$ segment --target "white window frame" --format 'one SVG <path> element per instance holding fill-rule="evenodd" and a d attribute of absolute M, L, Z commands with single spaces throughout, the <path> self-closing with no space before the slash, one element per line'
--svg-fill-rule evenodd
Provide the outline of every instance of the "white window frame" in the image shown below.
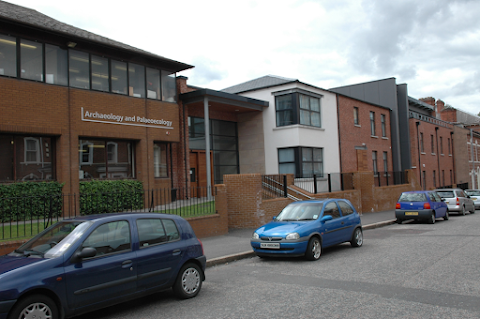
<path fill-rule="evenodd" d="M 40 143 L 38 138 L 29 137 L 25 137 L 24 140 L 24 163 L 35 164 L 41 163 L 40 162 Z M 33 141 L 35 144 L 35 150 L 29 150 L 27 149 L 27 145 L 29 141 Z M 35 161 L 29 161 L 27 155 L 30 152 L 35 152 Z"/>

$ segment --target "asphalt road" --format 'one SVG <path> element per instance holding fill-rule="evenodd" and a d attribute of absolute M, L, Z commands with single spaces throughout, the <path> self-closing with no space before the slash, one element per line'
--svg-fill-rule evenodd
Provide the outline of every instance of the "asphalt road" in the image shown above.
<path fill-rule="evenodd" d="M 415 223 L 396 224 L 381 228 L 366 230 L 364 234 L 365 242 L 362 248 L 353 248 L 347 243 L 325 250 L 320 260 L 316 262 L 308 262 L 301 258 L 277 259 L 262 259 L 255 257 L 208 268 L 206 274 L 207 278 L 200 293 L 196 298 L 188 300 L 177 300 L 167 291 L 145 298 L 95 312 L 78 318 L 87 319 L 104 318 L 312 318 L 480 318 L 480 212 L 474 215 L 451 216 L 449 222 L 438 219 L 435 224 Z"/>

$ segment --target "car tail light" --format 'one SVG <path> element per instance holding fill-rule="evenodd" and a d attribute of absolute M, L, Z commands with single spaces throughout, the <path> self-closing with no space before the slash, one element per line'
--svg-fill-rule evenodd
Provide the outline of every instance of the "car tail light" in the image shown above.
<path fill-rule="evenodd" d="M 460 205 L 460 201 L 459 198 L 456 198 L 456 204 L 457 206 Z"/>
<path fill-rule="evenodd" d="M 396 209 L 400 209 L 401 207 L 400 203 L 397 202 L 396 205 Z"/>
<path fill-rule="evenodd" d="M 202 255 L 204 255 L 203 243 L 202 243 L 200 239 L 197 238 L 197 239 L 199 242 L 201 246 L 202 251 Z"/>
<path fill-rule="evenodd" d="M 428 203 L 424 203 L 423 207 L 424 205 L 424 209 L 431 209 L 431 205 Z"/>

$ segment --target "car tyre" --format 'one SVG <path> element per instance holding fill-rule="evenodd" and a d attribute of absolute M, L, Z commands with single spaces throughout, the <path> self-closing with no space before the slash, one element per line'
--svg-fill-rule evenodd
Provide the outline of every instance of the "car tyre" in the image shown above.
<path fill-rule="evenodd" d="M 402 224 L 403 221 L 401 219 L 397 219 L 396 222 L 398 224 Z"/>
<path fill-rule="evenodd" d="M 432 212 L 432 213 L 429 219 L 428 218 L 428 223 L 430 224 L 434 224 L 436 220 L 435 216 L 435 212 Z"/>
<path fill-rule="evenodd" d="M 361 247 L 363 244 L 363 233 L 361 229 L 360 228 L 356 228 L 352 236 L 351 242 L 350 242 L 353 247 Z"/>
<path fill-rule="evenodd" d="M 449 220 L 449 210 L 447 209 L 444 217 L 443 217 L 445 221 L 448 220 Z"/>
<path fill-rule="evenodd" d="M 315 261 L 319 259 L 321 257 L 322 251 L 322 246 L 319 238 L 317 237 L 312 237 L 308 243 L 307 248 L 307 250 L 305 256 L 307 260 Z"/>
<path fill-rule="evenodd" d="M 462 216 L 465 216 L 466 214 L 465 206 L 462 206 L 462 213 L 461 211 Z"/>
<path fill-rule="evenodd" d="M 177 297 L 182 299 L 186 299 L 194 297 L 198 294 L 201 289 L 202 283 L 202 272 L 200 268 L 197 264 L 193 263 L 188 263 L 183 266 L 180 271 L 173 287 L 173 292 Z"/>
<path fill-rule="evenodd" d="M 44 295 L 32 295 L 20 300 L 13 308 L 8 318 L 10 319 L 27 318 L 46 318 L 57 319 L 59 318 L 57 306 L 54 301 L 50 298 Z"/>

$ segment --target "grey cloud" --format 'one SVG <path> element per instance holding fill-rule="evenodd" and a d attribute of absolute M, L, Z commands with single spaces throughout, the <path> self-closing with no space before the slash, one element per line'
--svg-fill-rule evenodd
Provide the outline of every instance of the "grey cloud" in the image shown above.
<path fill-rule="evenodd" d="M 206 57 L 198 56 L 194 58 L 192 64 L 197 67 L 193 69 L 189 81 L 191 83 L 194 85 L 201 86 L 207 85 L 214 81 L 219 81 L 225 79 L 228 75 L 228 71 L 220 65 L 220 63 L 214 61 Z"/>

